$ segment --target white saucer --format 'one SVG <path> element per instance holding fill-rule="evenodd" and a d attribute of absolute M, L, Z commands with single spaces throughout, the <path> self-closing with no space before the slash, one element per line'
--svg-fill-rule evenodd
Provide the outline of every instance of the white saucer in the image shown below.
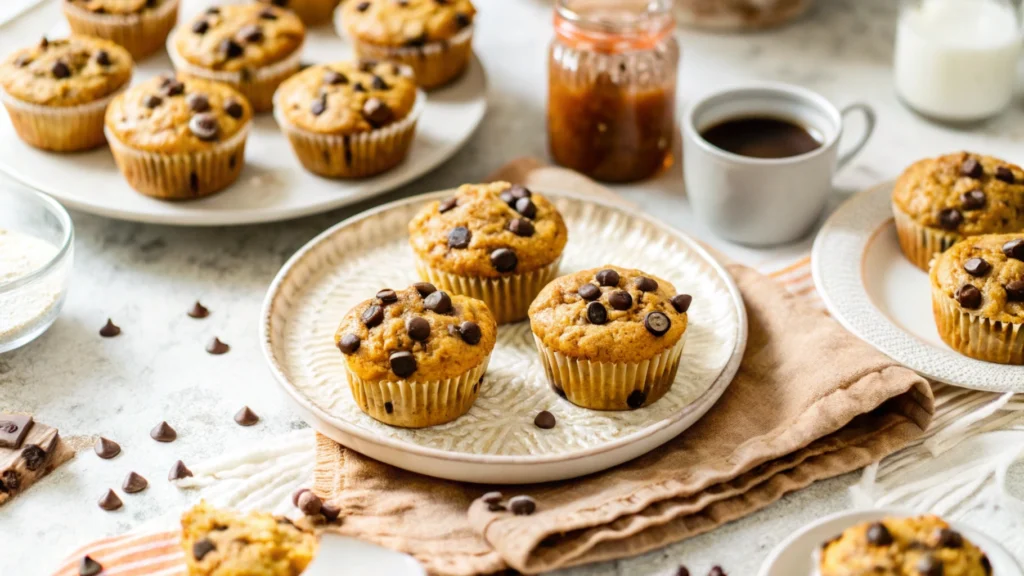
<path fill-rule="evenodd" d="M 904 257 L 898 244 L 890 203 L 893 182 L 887 182 L 857 194 L 840 207 L 825 223 L 815 241 L 812 253 L 812 270 L 815 284 L 830 313 L 849 330 L 892 358 L 930 379 L 962 387 L 987 391 L 1024 393 L 1024 366 L 1011 366 L 979 361 L 964 356 L 947 347 L 939 337 L 932 315 L 929 276 Z"/>
<path fill-rule="evenodd" d="M 355 539 L 325 531 L 320 537 L 318 549 L 315 557 L 303 572 L 303 576 L 335 576 L 339 574 L 339 567 L 344 566 L 344 576 L 427 576 L 424 568 L 411 556 Z"/>

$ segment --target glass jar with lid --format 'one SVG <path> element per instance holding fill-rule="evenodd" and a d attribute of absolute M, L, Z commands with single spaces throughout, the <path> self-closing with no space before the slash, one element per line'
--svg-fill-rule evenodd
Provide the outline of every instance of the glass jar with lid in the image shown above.
<path fill-rule="evenodd" d="M 672 162 L 672 142 L 675 129 L 675 100 L 679 52 L 672 12 L 672 0 L 556 0 L 555 35 L 549 50 L 548 136 L 550 155 L 557 163 L 602 181 L 626 182 L 648 178 Z"/>

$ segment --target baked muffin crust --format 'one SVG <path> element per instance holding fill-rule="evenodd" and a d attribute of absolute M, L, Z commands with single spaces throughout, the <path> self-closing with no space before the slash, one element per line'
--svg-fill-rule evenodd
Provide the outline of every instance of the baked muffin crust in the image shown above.
<path fill-rule="evenodd" d="M 98 14 L 123 15 L 141 14 L 146 11 L 155 10 L 171 0 L 64 0 L 68 3 L 93 13 Z"/>
<path fill-rule="evenodd" d="M 408 68 L 390 63 L 362 62 L 340 62 L 329 64 L 312 66 L 286 80 L 278 89 L 276 106 L 281 107 L 286 120 L 294 126 L 315 133 L 341 135 L 368 132 L 404 119 L 410 114 L 416 102 L 417 90 Z"/>
<path fill-rule="evenodd" d="M 273 64 L 291 57 L 302 46 L 305 35 L 304 25 L 293 12 L 257 3 L 246 4 L 212 7 L 189 22 L 180 24 L 172 40 L 178 54 L 189 63 L 209 70 L 239 72 Z"/>
<path fill-rule="evenodd" d="M 431 42 L 448 40 L 473 23 L 476 11 L 470 0 L 449 0 L 442 2 L 435 0 L 353 0 L 344 4 L 342 8 L 342 18 L 346 33 L 364 42 L 388 47 L 419 46 Z"/>
<path fill-rule="evenodd" d="M 987 235 L 968 237 L 938 256 L 930 272 L 932 285 L 937 287 L 947 296 L 956 301 L 961 309 L 999 322 L 1010 323 L 1024 323 L 1024 233 L 1016 234 Z"/>
<path fill-rule="evenodd" d="M 557 278 L 545 287 L 530 306 L 529 315 L 532 330 L 545 346 L 572 358 L 611 363 L 631 363 L 648 359 L 676 344 L 685 332 L 688 322 L 689 296 L 677 294 L 674 286 L 665 280 L 638 270 L 608 265 L 601 268 L 590 269 Z M 649 319 L 653 313 L 668 321 L 668 326 L 655 324 Z"/>
<path fill-rule="evenodd" d="M 0 85 L 6 93 L 19 100 L 35 104 L 58 107 L 67 107 L 90 103 L 111 95 L 126 85 L 131 77 L 133 62 L 126 50 L 110 41 L 84 36 L 73 35 L 69 38 L 49 41 L 44 39 L 34 46 L 18 50 L 8 56 L 0 66 Z"/>

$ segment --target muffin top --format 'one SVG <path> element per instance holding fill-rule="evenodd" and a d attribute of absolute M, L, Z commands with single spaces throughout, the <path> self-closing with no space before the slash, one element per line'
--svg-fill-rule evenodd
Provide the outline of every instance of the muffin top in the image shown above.
<path fill-rule="evenodd" d="M 187 23 L 180 24 L 173 38 L 175 51 L 189 63 L 210 70 L 235 72 L 273 64 L 286 59 L 302 47 L 305 35 L 305 28 L 299 18 L 290 11 L 257 3 L 211 7 Z"/>
<path fill-rule="evenodd" d="M 893 203 L 921 225 L 964 235 L 1015 232 L 1024 229 L 1024 171 L 1019 166 L 988 156 L 963 152 L 918 161 L 907 169 L 896 182 L 893 192 Z"/>
<path fill-rule="evenodd" d="M 319 133 L 340 135 L 366 132 L 383 127 L 406 118 L 415 106 L 417 91 L 410 68 L 395 64 L 363 61 L 359 62 L 343 62 L 312 66 L 290 77 L 278 89 L 275 103 L 289 123 L 302 129 Z"/>
<path fill-rule="evenodd" d="M 993 568 L 984 553 L 937 516 L 929 515 L 913 518 L 886 518 L 879 522 L 865 523 L 849 528 L 839 537 L 822 545 L 819 567 L 822 576 L 851 576 L 865 574 L 884 576 L 990 576 Z"/>
<path fill-rule="evenodd" d="M 932 286 L 939 289 L 947 296 L 956 300 L 961 309 L 996 321 L 1016 323 L 1024 322 L 1024 233 L 1012 234 L 975 236 L 966 238 L 936 257 L 930 272 Z"/>
<path fill-rule="evenodd" d="M 247 126 L 252 116 L 252 108 L 244 97 L 228 85 L 195 78 L 176 78 L 168 75 L 156 77 L 133 87 L 113 100 L 106 112 L 105 124 L 121 142 L 135 149 L 163 153 L 185 153 L 205 150 L 231 138 Z"/>
<path fill-rule="evenodd" d="M 60 107 L 75 106 L 95 101 L 111 95 L 126 85 L 131 77 L 133 64 L 130 54 L 123 48 L 109 41 L 93 37 L 73 35 L 69 38 L 49 41 L 45 38 L 34 46 L 18 50 L 8 56 L 0 66 L 0 84 L 5 92 L 19 100 L 35 104 Z"/>
<path fill-rule="evenodd" d="M 540 269 L 556 261 L 560 256 L 567 241 L 567 229 L 559 212 L 546 198 L 523 187 L 505 182 L 497 182 L 489 184 L 462 185 L 451 198 L 432 202 L 423 208 L 409 224 L 410 241 L 416 253 L 433 267 L 458 275 L 491 278 Z"/>
<path fill-rule="evenodd" d="M 430 42 L 449 40 L 471 24 L 476 12 L 471 0 L 352 0 L 343 4 L 342 11 L 343 24 L 347 33 L 360 41 L 388 47 L 418 47 Z"/>
<path fill-rule="evenodd" d="M 138 14 L 148 10 L 154 10 L 172 3 L 173 0 L 65 0 L 66 3 L 97 14 L 124 15 Z"/>
<path fill-rule="evenodd" d="M 648 359 L 675 345 L 686 330 L 688 321 L 687 311 L 692 299 L 689 295 L 677 294 L 673 285 L 667 281 L 639 270 L 623 268 L 609 265 L 560 277 L 548 284 L 531 304 L 529 314 L 532 331 L 547 347 L 570 357 L 610 363 L 635 362 Z"/>
<path fill-rule="evenodd" d="M 466 296 L 450 295 L 425 281 L 401 290 L 382 289 L 371 299 L 360 303 L 346 314 L 335 336 L 335 342 L 347 360 L 348 368 L 361 379 L 372 379 L 431 381 L 456 377 L 475 367 L 491 353 L 496 341 L 496 321 L 484 302 Z"/>

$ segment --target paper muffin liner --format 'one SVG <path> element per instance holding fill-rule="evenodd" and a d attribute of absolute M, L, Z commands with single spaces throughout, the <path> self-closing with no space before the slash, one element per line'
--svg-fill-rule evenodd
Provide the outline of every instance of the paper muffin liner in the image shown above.
<path fill-rule="evenodd" d="M 402 63 L 414 69 L 417 85 L 426 90 L 438 88 L 456 79 L 467 68 L 472 52 L 473 25 L 468 26 L 446 41 L 434 41 L 418 47 L 393 47 L 363 42 L 351 35 L 346 34 L 342 20 L 342 6 L 336 10 L 335 27 L 340 36 L 349 36 L 357 56 L 365 60 L 383 60 Z"/>
<path fill-rule="evenodd" d="M 189 200 L 208 196 L 223 189 L 231 184 L 238 178 L 244 163 L 245 145 L 251 122 L 230 138 L 214 145 L 210 149 L 199 152 L 185 153 L 161 153 L 138 150 L 120 141 L 109 128 L 105 128 L 106 136 L 118 167 L 132 188 L 145 195 L 164 200 Z"/>
<path fill-rule="evenodd" d="M 918 223 L 915 219 L 893 203 L 892 207 L 899 243 L 904 254 L 911 262 L 924 271 L 928 272 L 932 258 L 941 253 L 963 238 L 960 234 L 924 226 Z"/>
<path fill-rule="evenodd" d="M 303 45 L 299 45 L 292 54 L 280 61 L 251 70 L 237 71 L 223 71 L 207 69 L 189 62 L 176 50 L 173 33 L 166 41 L 168 54 L 176 71 L 185 76 L 220 82 L 231 85 L 244 95 L 256 113 L 270 111 L 273 107 L 274 92 L 280 84 L 299 70 Z"/>
<path fill-rule="evenodd" d="M 676 344 L 647 360 L 628 363 L 606 363 L 574 358 L 549 348 L 534 334 L 534 339 L 549 382 L 556 391 L 577 406 L 595 410 L 628 410 L 652 404 L 666 394 L 674 382 L 683 350 L 686 335 L 685 331 Z M 638 391 L 644 394 L 641 406 L 630 406 L 629 397 Z"/>
<path fill-rule="evenodd" d="M 940 288 L 932 286 L 933 313 L 939 334 L 944 342 L 959 353 L 978 360 L 1011 365 L 1024 365 L 1024 323 L 1003 322 L 994 320 L 965 311 L 957 305 L 953 298 L 946 295 Z"/>
<path fill-rule="evenodd" d="M 414 139 L 418 120 L 425 105 L 426 95 L 419 89 L 412 109 L 406 117 L 399 121 L 369 132 L 348 135 L 322 134 L 303 129 L 290 123 L 280 106 L 274 105 L 274 118 L 287 137 L 298 159 L 306 170 L 324 177 L 349 179 L 369 177 L 386 171 L 400 164 L 406 157 Z"/>
<path fill-rule="evenodd" d="M 495 278 L 484 278 L 459 275 L 433 267 L 415 254 L 416 267 L 420 278 L 435 285 L 439 289 L 447 292 L 471 297 L 485 302 L 499 325 L 527 319 L 529 306 L 543 287 L 556 277 L 561 260 L 561 255 L 552 263 L 536 270 Z"/>
<path fill-rule="evenodd" d="M 459 376 L 446 379 L 426 381 L 406 380 L 374 380 L 362 379 L 346 368 L 349 383 L 354 399 L 362 411 L 371 417 L 388 425 L 409 428 L 420 428 L 443 424 L 454 420 L 468 412 L 475 401 L 490 358 L 489 353 L 477 366 Z"/>
<path fill-rule="evenodd" d="M 138 61 L 158 51 L 163 45 L 171 30 L 175 26 L 178 14 L 179 0 L 168 0 L 154 10 L 145 11 L 138 14 L 98 14 L 84 9 L 67 0 L 63 0 L 63 11 L 73 33 L 98 37 L 112 41 L 128 50 L 134 60 Z"/>
<path fill-rule="evenodd" d="M 104 128 L 105 111 L 113 98 L 126 89 L 130 83 L 130 78 L 117 91 L 96 101 L 69 107 L 48 106 L 22 101 L 0 88 L 0 99 L 8 113 L 15 131 L 22 140 L 34 147 L 55 152 L 75 152 L 99 147 L 105 143 Z"/>
<path fill-rule="evenodd" d="M 304 24 L 308 26 L 321 24 L 330 21 L 335 10 L 339 3 L 338 0 L 293 0 L 283 7 L 290 10 L 296 14 Z"/>

